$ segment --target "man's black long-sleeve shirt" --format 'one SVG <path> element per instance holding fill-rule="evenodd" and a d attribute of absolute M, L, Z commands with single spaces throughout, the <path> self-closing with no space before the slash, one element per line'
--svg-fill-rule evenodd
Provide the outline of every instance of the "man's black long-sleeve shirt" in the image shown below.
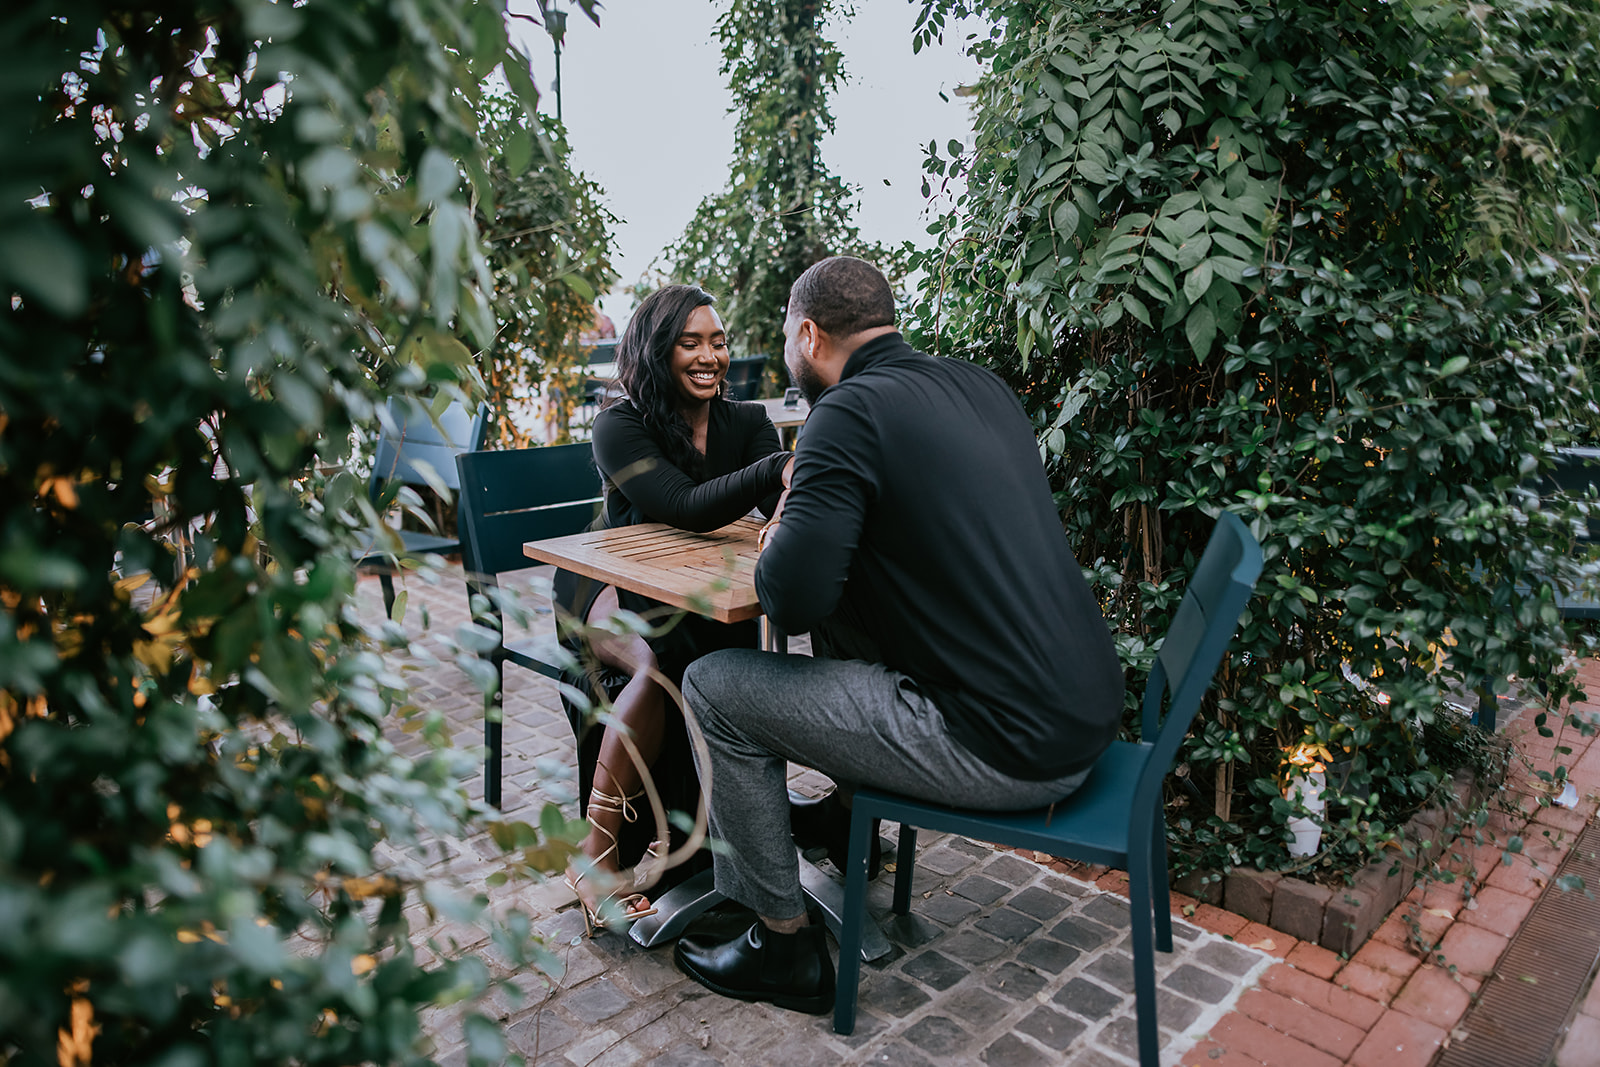
<path fill-rule="evenodd" d="M 870 340 L 849 357 L 838 384 L 826 390 L 813 407 L 797 450 L 791 495 L 756 569 L 756 587 L 765 612 L 785 632 L 802 633 L 831 617 L 876 640 L 886 666 L 908 675 L 940 708 L 954 737 L 977 757 L 1015 778 L 1046 781 L 1089 767 L 1114 737 L 1122 710 L 1124 682 L 1111 634 L 1070 550 L 1047 483 L 1030 423 L 1010 389 L 992 373 L 967 362 L 922 355 L 895 333 Z"/>

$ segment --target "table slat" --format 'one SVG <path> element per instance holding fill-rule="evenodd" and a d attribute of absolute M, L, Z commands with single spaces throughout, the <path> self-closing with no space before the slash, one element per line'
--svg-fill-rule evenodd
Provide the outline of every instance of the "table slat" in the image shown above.
<path fill-rule="evenodd" d="M 747 517 L 717 531 L 702 533 L 680 530 L 664 524 L 647 524 L 594 531 L 524 544 L 527 556 L 686 610 L 697 610 L 708 604 L 710 617 L 720 622 L 738 622 L 761 615 L 753 580 L 757 552 L 756 537 L 762 523 Z M 713 584 L 727 582 L 727 588 L 713 589 Z"/>

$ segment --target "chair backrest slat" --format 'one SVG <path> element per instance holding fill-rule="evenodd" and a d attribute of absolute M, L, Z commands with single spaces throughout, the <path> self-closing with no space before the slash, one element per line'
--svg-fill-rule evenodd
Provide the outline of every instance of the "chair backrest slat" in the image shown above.
<path fill-rule="evenodd" d="M 455 457 L 462 491 L 458 510 L 464 569 L 471 575 L 492 575 L 536 565 L 522 553 L 523 542 L 581 532 L 591 525 L 601 502 L 601 484 L 588 443 L 513 450 L 465 453 Z"/>
<path fill-rule="evenodd" d="M 1156 745 L 1144 774 L 1156 776 L 1156 786 L 1175 756 L 1246 607 L 1263 564 L 1262 549 L 1240 519 L 1233 513 L 1222 513 L 1158 652 L 1159 669 L 1152 672 L 1144 706 L 1143 740 Z M 1157 724 L 1163 686 L 1170 692 L 1164 721 Z M 1158 797 L 1159 788 L 1140 791 Z"/>
<path fill-rule="evenodd" d="M 729 398 L 735 400 L 752 400 L 756 398 L 762 373 L 768 357 L 760 354 L 730 360 L 725 381 Z"/>
<path fill-rule="evenodd" d="M 415 486 L 428 484 L 413 464 L 416 459 L 427 463 L 450 489 L 460 489 L 454 457 L 463 452 L 481 449 L 487 430 L 488 404 L 480 404 L 473 414 L 458 403 L 452 403 L 441 413 L 436 427 L 423 400 L 413 397 L 395 397 L 390 400 L 376 450 L 370 490 L 375 497 L 384 485 L 394 482 Z"/>

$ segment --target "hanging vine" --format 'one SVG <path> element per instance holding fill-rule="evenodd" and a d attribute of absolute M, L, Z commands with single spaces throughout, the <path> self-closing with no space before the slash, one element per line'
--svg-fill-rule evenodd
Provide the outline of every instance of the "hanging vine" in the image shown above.
<path fill-rule="evenodd" d="M 850 5 L 830 0 L 729 0 L 716 28 L 738 123 L 727 189 L 703 201 L 683 234 L 664 254 L 670 279 L 701 284 L 720 298 L 722 315 L 738 352 L 772 354 L 774 373 L 781 373 L 782 313 L 792 281 L 812 263 L 833 254 L 853 254 L 876 261 L 894 279 L 900 272 L 893 253 L 862 240 L 852 220 L 853 190 L 829 171 L 820 154 L 821 140 L 835 128 L 827 100 L 845 76 L 841 53 L 823 33 L 829 18 L 852 16 Z"/>

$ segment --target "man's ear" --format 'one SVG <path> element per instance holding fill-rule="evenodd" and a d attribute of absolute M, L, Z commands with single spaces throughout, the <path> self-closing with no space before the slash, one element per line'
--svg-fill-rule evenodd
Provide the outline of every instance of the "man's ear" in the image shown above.
<path fill-rule="evenodd" d="M 817 356 L 821 332 L 815 321 L 808 318 L 802 320 L 799 331 L 801 346 L 808 358 L 815 360 Z"/>

